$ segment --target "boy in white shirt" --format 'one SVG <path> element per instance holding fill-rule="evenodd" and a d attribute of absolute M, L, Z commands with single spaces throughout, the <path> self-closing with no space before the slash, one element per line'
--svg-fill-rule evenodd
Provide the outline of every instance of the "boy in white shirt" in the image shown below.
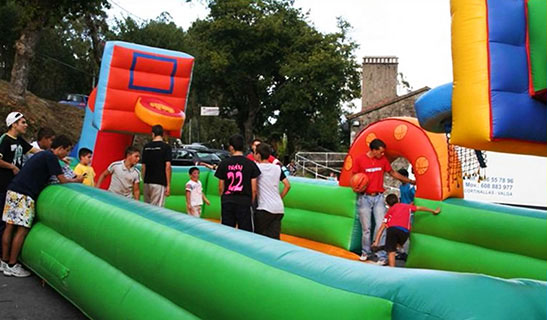
<path fill-rule="evenodd" d="M 258 177 L 258 204 L 255 213 L 255 232 L 275 239 L 280 239 L 281 223 L 284 213 L 284 205 L 282 200 L 288 192 L 290 188 L 290 184 L 280 166 L 269 162 L 269 158 L 271 154 L 271 148 L 268 144 L 260 143 L 256 148 L 254 155 L 261 173 Z M 280 180 L 283 184 L 283 190 L 279 193 L 279 184 Z"/>
<path fill-rule="evenodd" d="M 202 185 L 199 179 L 200 170 L 196 167 L 193 167 L 189 169 L 190 180 L 186 183 L 186 201 L 187 213 L 192 216 L 200 218 L 201 212 L 201 207 L 204 201 L 208 205 L 210 205 L 210 202 L 202 192 Z"/>

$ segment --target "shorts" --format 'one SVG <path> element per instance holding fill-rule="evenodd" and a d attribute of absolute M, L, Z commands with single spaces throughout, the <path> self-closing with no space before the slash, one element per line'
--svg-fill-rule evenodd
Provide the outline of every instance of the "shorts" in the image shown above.
<path fill-rule="evenodd" d="M 162 185 L 158 184 L 153 184 L 145 183 L 143 186 L 143 191 L 144 201 L 147 203 L 158 206 L 163 207 L 165 202 L 165 193 L 166 187 Z"/>
<path fill-rule="evenodd" d="M 254 230 L 254 224 L 251 212 L 251 205 L 250 203 L 246 205 L 242 204 L 234 203 L 221 203 L 221 223 L 228 226 L 235 227 L 237 226 L 239 230 L 243 230 L 253 232 Z"/>
<path fill-rule="evenodd" d="M 389 227 L 388 229 L 387 227 L 387 232 L 385 244 L 385 250 L 388 252 L 395 252 L 397 249 L 397 245 L 404 245 L 404 243 L 408 240 L 409 236 L 409 232 L 407 232 L 395 227 Z"/>
<path fill-rule="evenodd" d="M 9 190 L 8 190 L 6 194 L 6 198 L 4 207 L 2 220 L 6 222 L 7 224 L 11 224 L 25 227 L 30 228 L 34 219 L 35 215 L 35 201 L 30 196 L 22 194 Z"/>
<path fill-rule="evenodd" d="M 188 215 L 199 218 L 201 215 L 201 206 L 199 205 L 197 206 L 192 206 L 190 212 L 188 212 Z"/>
<path fill-rule="evenodd" d="M 275 239 L 280 239 L 281 221 L 284 215 L 282 214 L 276 214 L 263 210 L 254 210 L 255 233 L 259 234 Z"/>

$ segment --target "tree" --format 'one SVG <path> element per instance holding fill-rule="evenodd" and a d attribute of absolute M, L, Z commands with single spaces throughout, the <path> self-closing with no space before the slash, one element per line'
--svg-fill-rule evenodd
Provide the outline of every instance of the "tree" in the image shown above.
<path fill-rule="evenodd" d="M 111 40 L 119 40 L 172 50 L 179 51 L 185 51 L 185 34 L 184 30 L 173 22 L 171 16 L 165 12 L 153 20 L 145 21 L 140 23 L 129 17 L 122 20 L 117 20 L 112 31 L 107 37 Z"/>
<path fill-rule="evenodd" d="M 19 37 L 15 43 L 15 54 L 10 81 L 12 85 L 12 96 L 22 96 L 27 88 L 29 78 L 30 68 L 40 36 L 42 30 L 49 29 L 59 25 L 65 19 L 74 19 L 82 16 L 87 13 L 96 14 L 100 13 L 105 8 L 109 8 L 109 4 L 107 0 L 21 0 L 17 1 L 9 1 L 19 7 L 21 32 Z"/>
<path fill-rule="evenodd" d="M 273 130 L 287 134 L 289 153 L 294 150 L 295 145 L 310 144 L 324 144 L 333 149 L 337 148 L 337 134 L 339 119 L 341 114 L 340 103 L 359 96 L 359 79 L 358 66 L 352 53 L 357 46 L 346 37 L 349 25 L 343 21 L 339 22 L 340 32 L 332 34 L 323 34 L 314 29 L 306 20 L 306 16 L 300 10 L 293 7 L 293 1 L 264 0 L 260 1 L 232 0 L 209 1 L 210 14 L 206 19 L 195 21 L 187 33 L 189 53 L 196 57 L 193 82 L 193 89 L 197 91 L 198 104 L 219 105 L 223 116 L 235 118 L 240 130 L 249 141 L 256 132 L 266 136 L 266 131 Z"/>

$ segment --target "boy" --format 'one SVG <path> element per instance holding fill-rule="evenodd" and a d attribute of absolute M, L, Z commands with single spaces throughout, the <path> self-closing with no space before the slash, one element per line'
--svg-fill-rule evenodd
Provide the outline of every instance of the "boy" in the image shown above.
<path fill-rule="evenodd" d="M 251 205 L 256 200 L 257 178 L 261 173 L 254 161 L 247 159 L 243 154 L 245 144 L 244 139 L 241 135 L 235 135 L 229 138 L 229 150 L 232 156 L 221 161 L 215 174 L 219 181 L 219 193 L 221 196 L 221 223 L 225 225 L 233 227 L 238 226 L 240 230 L 252 231 L 254 230 L 251 212 Z"/>
<path fill-rule="evenodd" d="M 81 148 L 78 153 L 79 158 L 79 162 L 76 166 L 74 170 L 75 174 L 84 176 L 83 184 L 94 187 L 95 172 L 92 166 L 90 166 L 92 158 L 92 151 L 87 148 Z"/>
<path fill-rule="evenodd" d="M 389 207 L 372 247 L 378 247 L 379 242 L 385 228 L 387 228 L 387 233 L 385 245 L 388 255 L 389 267 L 395 267 L 395 258 L 397 246 L 402 246 L 409 237 L 411 227 L 410 218 L 411 213 L 417 211 L 423 211 L 430 212 L 436 215 L 440 213 L 440 208 L 433 210 L 429 208 L 420 206 L 416 206 L 408 204 L 399 203 L 398 197 L 394 194 L 389 194 L 386 198 L 386 202 Z"/>
<path fill-rule="evenodd" d="M 255 158 L 258 163 L 258 167 L 261 173 L 258 179 L 258 205 L 255 214 L 255 232 L 262 235 L 275 239 L 280 239 L 281 221 L 284 215 L 284 208 L 283 199 L 290 189 L 290 184 L 280 166 L 270 163 L 268 160 L 271 154 L 271 150 L 270 146 L 264 143 L 260 143 L 256 148 L 255 154 Z M 279 193 L 279 181 L 283 182 L 283 190 Z"/>
<path fill-rule="evenodd" d="M 30 153 L 36 153 L 42 150 L 33 147 L 26 141 L 22 137 L 27 131 L 28 124 L 22 113 L 18 112 L 11 112 L 6 118 L 6 124 L 8 131 L 0 137 L 0 206 L 3 206 L 7 190 L 9 184 L 22 167 L 23 163 L 23 155 Z M 1 237 L 5 225 L 3 221 L 0 221 L 0 235 Z"/>
<path fill-rule="evenodd" d="M 60 183 L 77 182 L 82 182 L 84 177 L 77 177 L 70 180 L 64 176 L 60 165 L 59 160 L 67 156 L 71 150 L 72 144 L 70 140 L 65 136 L 61 135 L 52 142 L 51 150 L 43 151 L 32 157 L 22 169 L 15 177 L 8 187 L 2 220 L 6 222 L 6 227 L 2 239 L 3 252 L 0 266 L 5 276 L 26 277 L 31 274 L 16 262 L 25 238 L 32 225 L 35 213 L 35 201 L 40 193 L 46 185 L 51 175 L 55 175 L 59 179 Z"/>
<path fill-rule="evenodd" d="M 55 136 L 55 132 L 50 128 L 46 127 L 41 127 L 37 133 L 37 137 L 36 141 L 31 142 L 31 146 L 34 148 L 41 150 L 46 150 L 50 149 L 53 140 L 54 140 Z M 31 158 L 33 154 L 29 153 L 24 156 L 23 163 L 26 163 L 27 160 Z"/>
<path fill-rule="evenodd" d="M 165 198 L 170 195 L 170 188 L 172 168 L 171 170 L 172 151 L 171 147 L 163 141 L 163 137 L 164 131 L 162 125 L 154 125 L 152 128 L 152 141 L 148 143 L 143 147 L 142 158 L 142 171 L 144 186 L 143 184 L 144 201 L 153 205 L 163 207 L 165 202 Z"/>
<path fill-rule="evenodd" d="M 401 184 L 399 188 L 400 194 L 400 202 L 406 204 L 412 204 L 414 200 L 415 194 L 415 188 L 409 183 L 401 182 Z M 409 174 L 407 170 L 403 168 L 400 169 L 396 171 L 403 176 L 407 178 L 409 177 Z"/>
<path fill-rule="evenodd" d="M 103 181 L 107 176 L 112 175 L 111 183 L 108 189 L 110 191 L 128 198 L 132 197 L 138 201 L 140 196 L 140 191 L 139 187 L 140 179 L 140 171 L 134 166 L 140 161 L 140 153 L 138 149 L 130 145 L 125 152 L 125 159 L 111 163 L 107 169 L 101 174 L 97 182 L 97 187 L 100 187 Z"/>
<path fill-rule="evenodd" d="M 204 201 L 208 205 L 210 205 L 210 202 L 202 192 L 202 185 L 199 179 L 200 172 L 197 167 L 191 167 L 189 170 L 190 179 L 186 185 L 186 201 L 187 213 L 192 216 L 200 218 L 201 212 L 201 207 Z"/>

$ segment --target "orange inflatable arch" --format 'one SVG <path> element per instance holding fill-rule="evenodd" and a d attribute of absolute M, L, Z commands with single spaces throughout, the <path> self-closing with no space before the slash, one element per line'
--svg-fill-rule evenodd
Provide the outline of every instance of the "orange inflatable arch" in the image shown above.
<path fill-rule="evenodd" d="M 377 137 L 386 143 L 386 156 L 390 162 L 400 157 L 406 158 L 412 165 L 417 182 L 416 197 L 434 200 L 443 200 L 450 197 L 463 198 L 463 187 L 460 175 L 456 180 L 449 177 L 448 166 L 448 148 L 450 147 L 444 134 L 431 133 L 422 129 L 415 118 L 405 117 L 401 118 L 388 118 L 372 123 L 359 133 L 351 146 L 345 159 L 340 178 L 340 186 L 349 186 L 354 160 L 365 153 L 369 151 L 369 143 Z"/>

